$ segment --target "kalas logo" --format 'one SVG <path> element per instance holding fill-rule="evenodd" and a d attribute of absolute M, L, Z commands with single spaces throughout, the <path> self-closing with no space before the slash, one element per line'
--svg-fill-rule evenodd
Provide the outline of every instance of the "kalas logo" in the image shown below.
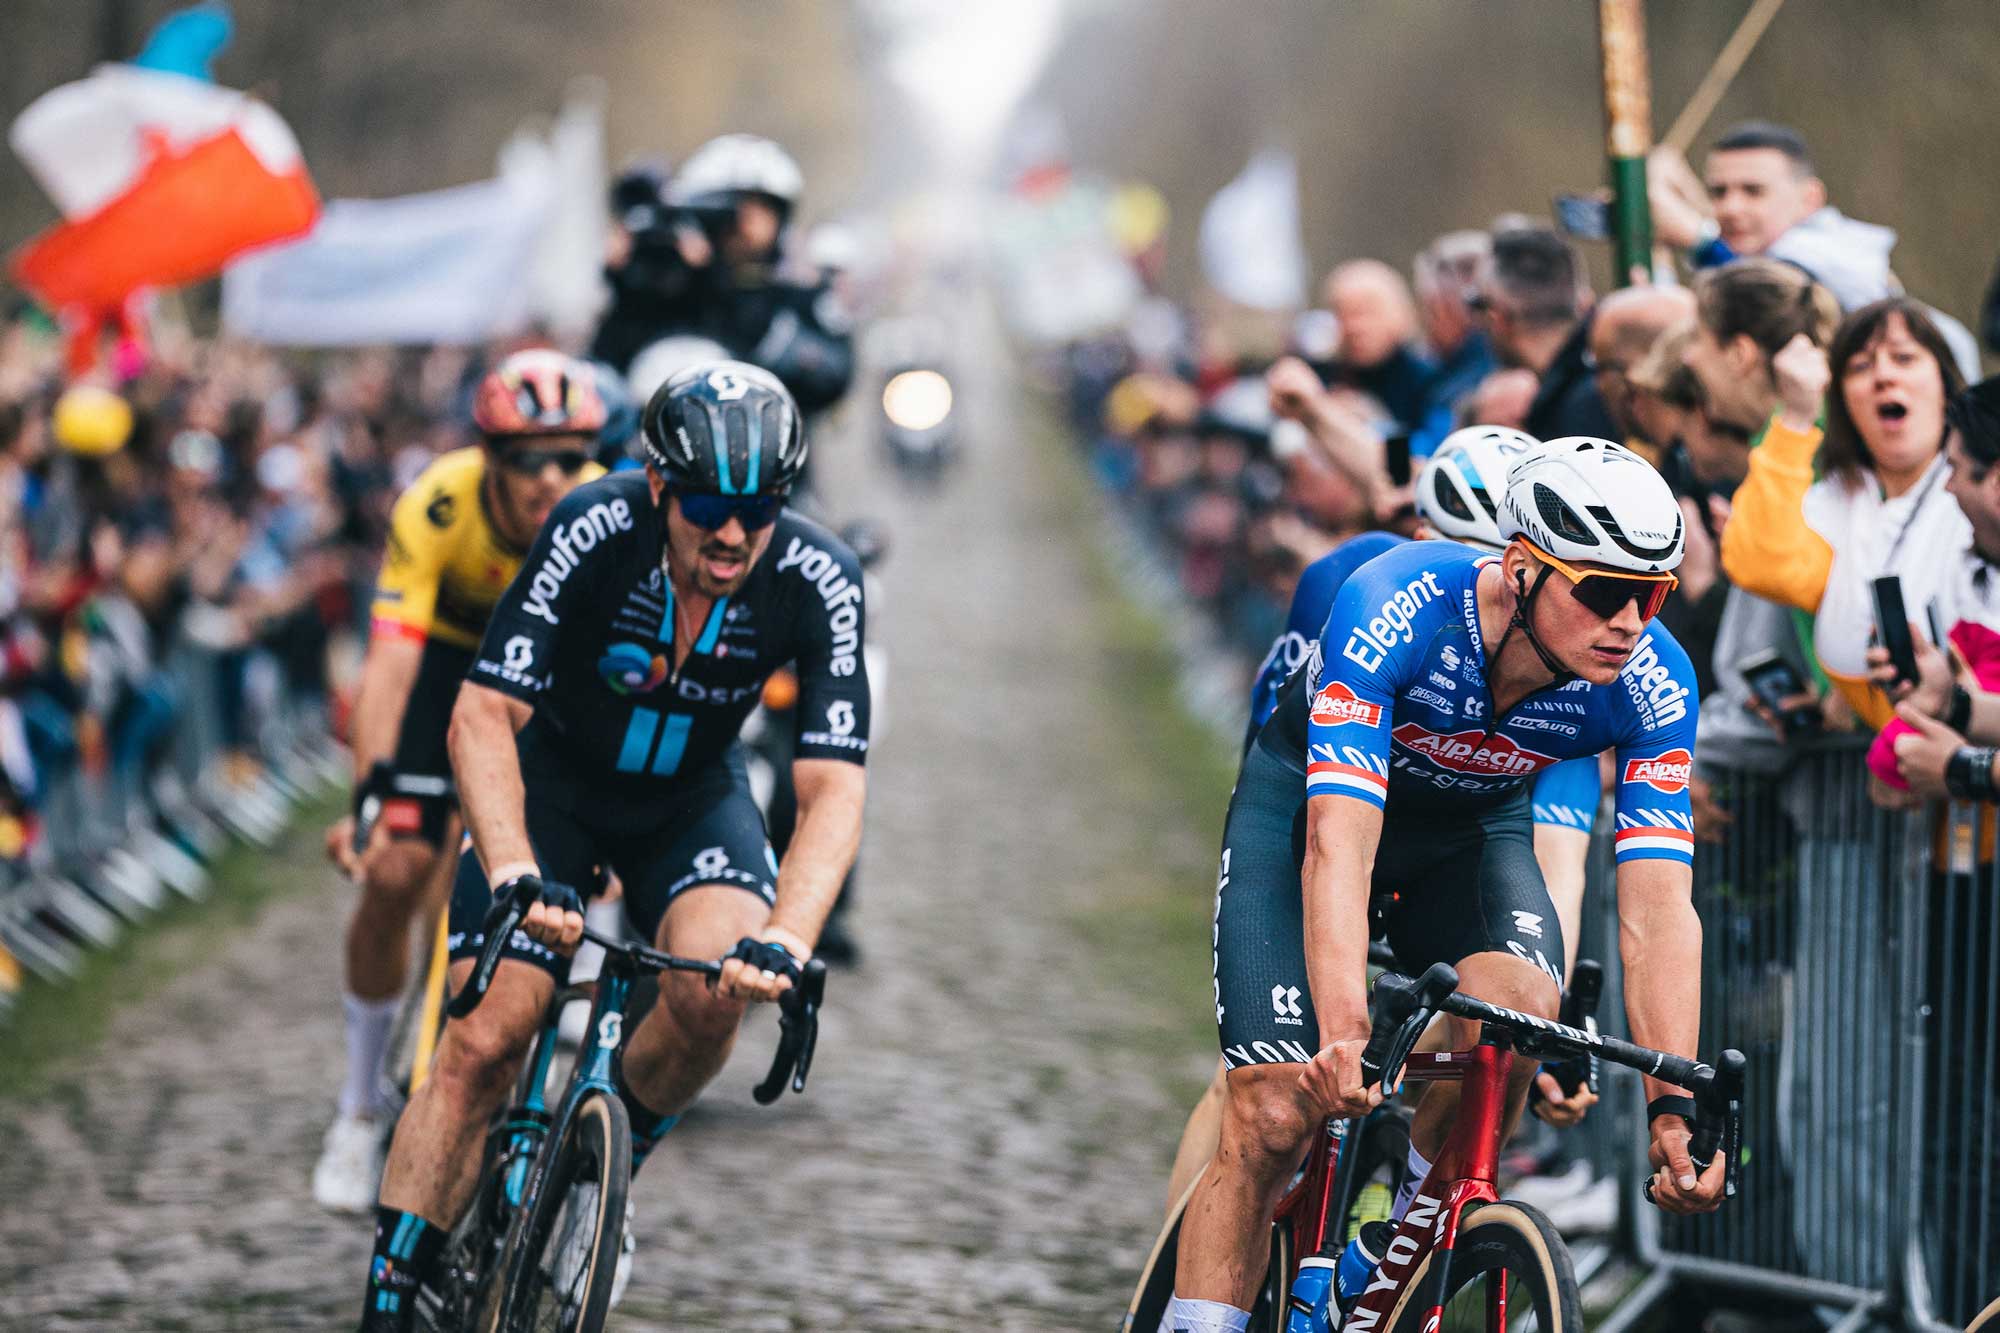
<path fill-rule="evenodd" d="M 1525 777 L 1554 762 L 1553 757 L 1520 746 L 1506 735 L 1473 730 L 1450 734 L 1437 734 L 1410 722 L 1395 728 L 1392 734 L 1396 742 L 1432 763 L 1458 773 Z"/>
<path fill-rule="evenodd" d="M 1309 720 L 1315 724 L 1329 726 L 1357 722 L 1370 727 L 1379 726 L 1382 714 L 1380 705 L 1361 700 L 1345 683 L 1337 681 L 1328 684 L 1314 697 Z"/>
<path fill-rule="evenodd" d="M 1664 794 L 1673 795 L 1681 793 L 1689 786 L 1692 768 L 1692 756 L 1687 749 L 1674 749 L 1653 758 L 1629 760 L 1625 768 L 1623 781 L 1628 784 L 1643 783 Z"/>

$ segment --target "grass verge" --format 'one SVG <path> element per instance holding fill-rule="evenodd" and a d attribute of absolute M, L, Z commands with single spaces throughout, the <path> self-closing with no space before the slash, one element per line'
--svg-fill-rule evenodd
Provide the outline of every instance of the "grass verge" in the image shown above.
<path fill-rule="evenodd" d="M 317 843 L 320 829 L 338 815 L 344 797 L 331 796 L 301 805 L 282 839 L 269 851 L 245 844 L 231 845 L 211 868 L 212 885 L 206 898 L 192 902 L 170 893 L 167 906 L 128 929 L 110 949 L 88 952 L 75 978 L 53 983 L 30 977 L 19 995 L 10 1020 L 0 1027 L 0 1101 L 35 1097 L 46 1088 L 64 1060 L 96 1046 L 118 1009 L 148 999 L 174 978 L 213 954 L 216 935 L 249 924 L 269 902 L 324 883 L 312 871 L 320 865 Z"/>

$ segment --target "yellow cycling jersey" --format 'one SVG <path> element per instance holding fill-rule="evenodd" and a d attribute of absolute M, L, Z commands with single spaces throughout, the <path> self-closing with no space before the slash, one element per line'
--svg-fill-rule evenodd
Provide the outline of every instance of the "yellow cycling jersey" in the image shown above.
<path fill-rule="evenodd" d="M 517 572 L 525 553 L 507 544 L 494 527 L 486 511 L 482 489 L 486 460 L 483 448 L 472 446 L 449 452 L 432 463 L 398 499 L 372 605 L 373 631 L 471 649 L 478 647 L 491 611 Z M 604 470 L 593 462 L 580 474 L 580 483 L 602 475 Z"/>

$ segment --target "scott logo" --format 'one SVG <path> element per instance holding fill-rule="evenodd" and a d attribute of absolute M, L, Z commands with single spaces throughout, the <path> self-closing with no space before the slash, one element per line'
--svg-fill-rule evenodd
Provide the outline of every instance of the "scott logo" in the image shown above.
<path fill-rule="evenodd" d="M 1663 794 L 1676 795 L 1687 789 L 1692 771 L 1692 756 L 1687 749 L 1675 749 L 1650 759 L 1636 759 L 1628 761 L 1624 770 L 1623 781 L 1628 784 L 1644 784 Z"/>
<path fill-rule="evenodd" d="M 1413 723 L 1406 723 L 1395 728 L 1392 734 L 1396 742 L 1418 756 L 1440 767 L 1460 773 L 1512 777 L 1525 777 L 1554 762 L 1553 757 L 1521 747 L 1506 735 L 1473 730 L 1443 735 L 1429 731 Z"/>
<path fill-rule="evenodd" d="M 1382 716 L 1381 706 L 1361 699 L 1342 681 L 1329 682 L 1314 698 L 1310 712 L 1310 721 L 1315 725 L 1330 726 L 1357 723 L 1370 727 L 1380 726 Z"/>

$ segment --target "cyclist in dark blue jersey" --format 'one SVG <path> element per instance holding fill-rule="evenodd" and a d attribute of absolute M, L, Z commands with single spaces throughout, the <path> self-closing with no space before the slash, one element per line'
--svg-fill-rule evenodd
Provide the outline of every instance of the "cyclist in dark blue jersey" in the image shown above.
<path fill-rule="evenodd" d="M 1697 709 L 1686 655 L 1652 619 L 1674 585 L 1683 539 L 1679 509 L 1662 478 L 1628 449 L 1599 440 L 1552 441 L 1513 466 L 1498 519 L 1507 547 L 1498 558 L 1440 544 L 1402 546 L 1361 567 L 1342 586 L 1324 631 L 1246 759 L 1225 829 L 1214 938 L 1217 1017 L 1229 1073 L 1220 1150 L 1185 1212 L 1169 1327 L 1203 1332 L 1244 1328 L 1273 1206 L 1321 1117 L 1364 1114 L 1382 1094 L 1362 1085 L 1359 1058 L 1368 1033 L 1365 981 L 1371 887 L 1399 890 L 1385 921 L 1391 945 L 1407 968 L 1453 962 L 1466 992 L 1528 1013 L 1555 1016 L 1563 934 L 1530 847 L 1529 785 L 1537 773 L 1562 760 L 1613 748 L 1617 759 L 1618 887 L 1629 1021 L 1635 1041 L 1691 1056 L 1698 1036 L 1700 927 L 1691 907 L 1692 828 L 1688 796 Z M 1648 1080 L 1654 1199 L 1669 1212 L 1710 1211 L 1721 1200 L 1721 1161 L 1697 1179 L 1687 1153 L 1693 1104 L 1682 1090 Z M 1413 1124 L 1413 1149 L 1425 1159 L 1439 1151 L 1456 1108 L 1456 1084 L 1428 1086 Z M 1517 1117 L 1534 1065 L 1519 1062 L 1508 1112 Z M 1455 1031 L 1454 1044 L 1472 1045 L 1477 1032 Z"/>
<path fill-rule="evenodd" d="M 726 360 L 685 369 L 658 390 L 644 412 L 645 471 L 624 471 L 579 488 L 556 507 L 493 614 L 453 711 L 449 743 L 471 845 L 462 856 L 450 908 L 451 985 L 461 987 L 484 943 L 483 922 L 495 895 L 520 890 L 537 896 L 478 1009 L 444 1029 L 433 1071 L 400 1119 L 384 1176 L 363 1331 L 403 1330 L 414 1313 L 413 1291 L 470 1196 L 483 1136 L 582 934 L 577 887 L 590 885 L 600 864 L 617 873 L 631 921 L 662 949 L 685 957 L 729 956 L 713 988 L 689 974 L 662 975 L 659 1002 L 629 1034 L 620 1056 L 619 1092 L 631 1116 L 634 1168 L 723 1064 L 748 1003 L 775 1000 L 800 975 L 859 845 L 870 717 L 859 562 L 833 535 L 783 507 L 807 452 L 795 402 L 772 375 Z M 783 866 L 774 859 L 736 739 L 769 674 L 791 661 L 798 670 L 797 821 Z M 614 1303 L 629 1274 L 629 1244 L 613 1278 Z"/>

